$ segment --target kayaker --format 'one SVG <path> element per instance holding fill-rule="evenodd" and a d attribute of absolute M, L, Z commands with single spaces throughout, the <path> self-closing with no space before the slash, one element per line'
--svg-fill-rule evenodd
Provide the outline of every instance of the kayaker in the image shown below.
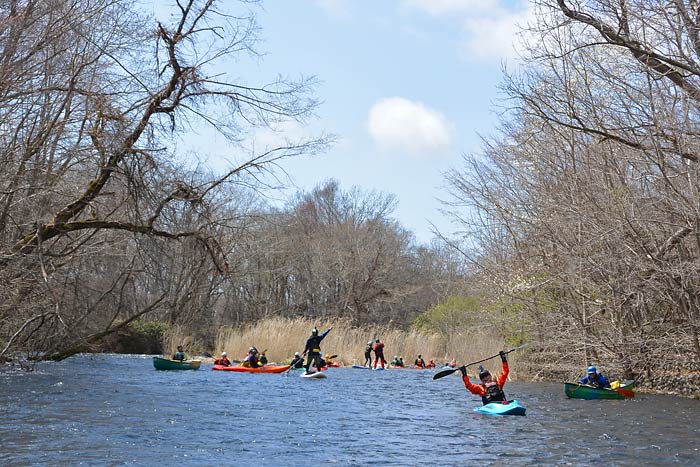
<path fill-rule="evenodd" d="M 381 361 L 381 368 L 384 368 L 386 363 L 384 356 L 384 344 L 378 337 L 375 342 L 373 347 L 375 354 L 374 368 L 376 369 L 378 361 Z"/>
<path fill-rule="evenodd" d="M 433 359 L 430 359 L 426 366 L 426 368 L 436 368 L 436 365 Z"/>
<path fill-rule="evenodd" d="M 307 339 L 304 351 L 303 350 L 302 356 L 308 354 L 308 358 L 305 366 L 306 374 L 310 374 L 310 366 L 314 363 L 318 371 L 321 371 L 321 353 L 320 344 L 321 342 L 332 328 L 329 328 L 321 334 L 319 335 L 316 327 L 314 327 L 311 336 Z"/>
<path fill-rule="evenodd" d="M 363 365 L 364 366 L 371 367 L 372 363 L 372 359 L 371 354 L 373 350 L 373 342 L 369 340 L 364 350 L 365 357 L 365 361 Z"/>
<path fill-rule="evenodd" d="M 299 352 L 295 352 L 294 358 L 293 359 L 289 365 L 293 368 L 299 369 L 304 367 L 304 361 L 303 357 L 301 357 Z"/>
<path fill-rule="evenodd" d="M 479 378 L 482 383 L 477 385 L 472 384 L 467 374 L 465 366 L 461 366 L 460 369 L 465 387 L 473 394 L 481 396 L 484 405 L 492 402 L 507 401 L 503 388 L 508 376 L 509 370 L 505 352 L 501 351 L 499 352 L 502 362 L 502 371 L 495 382 L 490 372 L 479 365 Z"/>
<path fill-rule="evenodd" d="M 396 354 L 390 363 L 391 366 L 397 367 L 401 367 L 402 365 L 397 355 Z"/>
<path fill-rule="evenodd" d="M 177 348 L 177 352 L 173 355 L 172 359 L 175 360 L 182 361 L 186 360 L 186 354 L 184 353 L 183 346 L 178 344 Z"/>
<path fill-rule="evenodd" d="M 331 357 L 329 354 L 326 354 L 323 359 L 325 361 L 325 365 L 324 366 L 332 367 L 332 366 L 336 365 L 336 363 Z"/>
<path fill-rule="evenodd" d="M 581 384 L 588 385 L 600 388 L 610 388 L 610 384 L 607 378 L 602 374 L 597 372 L 596 366 L 589 366 L 587 370 L 587 376 L 581 379 L 580 382 Z"/>
<path fill-rule="evenodd" d="M 253 368 L 257 368 L 260 366 L 258 356 L 258 352 L 255 347 L 251 347 L 242 362 L 241 366 Z"/>
<path fill-rule="evenodd" d="M 424 360 L 423 359 L 421 354 L 418 354 L 417 358 L 414 361 L 414 367 L 419 368 L 425 368 L 426 365 Z"/>
<path fill-rule="evenodd" d="M 261 352 L 263 353 L 260 353 L 258 360 L 261 366 L 263 366 L 267 364 L 268 362 L 265 351 Z"/>
<path fill-rule="evenodd" d="M 227 354 L 226 352 L 222 352 L 221 357 L 220 359 L 215 360 L 214 364 L 216 365 L 225 366 L 230 366 L 231 364 L 230 360 L 227 358 Z"/>

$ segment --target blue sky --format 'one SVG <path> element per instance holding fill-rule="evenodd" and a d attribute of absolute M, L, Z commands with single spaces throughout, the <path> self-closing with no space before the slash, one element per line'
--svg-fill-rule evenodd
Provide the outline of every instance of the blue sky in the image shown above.
<path fill-rule="evenodd" d="M 284 161 L 283 165 L 297 189 L 309 190 L 330 177 L 338 179 L 345 190 L 353 186 L 395 194 L 400 202 L 394 216 L 423 243 L 432 239 L 431 222 L 443 233 L 450 233 L 450 223 L 439 211 L 439 198 L 445 198 L 443 172 L 460 165 L 461 154 L 478 151 L 480 144 L 478 134 L 487 135 L 493 133 L 497 120 L 494 106 L 503 63 L 511 63 L 517 23 L 524 24 L 528 16 L 527 2 L 496 0 L 267 0 L 255 9 L 263 40 L 257 48 L 266 55 L 260 61 L 239 63 L 235 75 L 269 82 L 278 74 L 292 77 L 314 75 L 321 81 L 316 94 L 323 102 L 316 112 L 318 118 L 302 128 L 291 124 L 286 127 L 291 136 L 329 132 L 339 138 L 326 154 Z M 225 156 L 223 150 L 210 145 L 210 161 Z M 257 137 L 261 145 L 268 136 L 261 132 Z"/>

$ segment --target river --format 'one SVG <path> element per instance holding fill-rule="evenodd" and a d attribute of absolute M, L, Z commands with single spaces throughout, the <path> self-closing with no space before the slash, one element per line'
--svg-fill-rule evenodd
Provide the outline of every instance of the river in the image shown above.
<path fill-rule="evenodd" d="M 568 400 L 561 384 L 507 383 L 506 394 L 527 406 L 527 416 L 497 417 L 472 412 L 481 402 L 467 392 L 456 374 L 433 382 L 433 371 L 397 370 L 378 372 L 345 368 L 329 369 L 327 379 L 317 380 L 274 374 L 244 374 L 211 371 L 209 364 L 196 371 L 155 371 L 149 356 L 79 355 L 59 363 L 39 363 L 35 372 L 0 371 L 0 466 L 297 466 L 320 465 L 359 466 L 568 466 L 700 466 L 700 402 L 672 396 L 638 394 L 635 399 L 619 401 Z"/>

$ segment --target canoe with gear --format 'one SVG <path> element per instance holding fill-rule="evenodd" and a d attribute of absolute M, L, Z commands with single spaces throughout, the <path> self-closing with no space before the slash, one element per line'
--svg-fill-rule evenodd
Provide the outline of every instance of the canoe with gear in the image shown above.
<path fill-rule="evenodd" d="M 564 387 L 566 396 L 573 399 L 596 400 L 600 399 L 609 400 L 618 400 L 631 398 L 635 398 L 634 388 L 636 380 L 628 380 L 623 382 L 615 381 L 611 383 L 611 388 L 600 388 L 579 383 L 564 383 Z"/>
<path fill-rule="evenodd" d="M 159 357 L 153 357 L 153 364 L 156 370 L 196 370 L 200 368 L 201 362 L 200 360 L 175 360 Z"/>

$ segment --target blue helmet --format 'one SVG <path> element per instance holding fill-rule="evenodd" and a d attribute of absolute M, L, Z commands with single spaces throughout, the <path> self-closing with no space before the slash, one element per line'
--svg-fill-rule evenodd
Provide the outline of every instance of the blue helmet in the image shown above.
<path fill-rule="evenodd" d="M 589 366 L 587 372 L 589 374 L 596 374 L 597 372 L 597 370 L 595 366 Z"/>

